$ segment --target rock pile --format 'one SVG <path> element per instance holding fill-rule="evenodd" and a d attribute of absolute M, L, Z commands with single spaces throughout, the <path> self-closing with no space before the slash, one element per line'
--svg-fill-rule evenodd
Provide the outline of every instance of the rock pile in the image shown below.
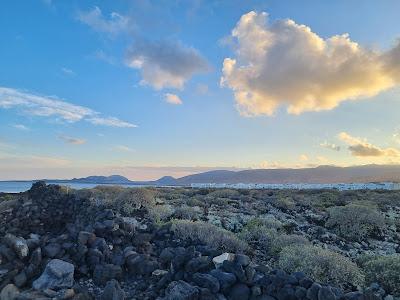
<path fill-rule="evenodd" d="M 249 299 L 268 300 L 303 299 L 316 300 L 391 299 L 379 285 L 373 285 L 364 292 L 351 292 L 345 293 L 340 289 L 315 282 L 301 273 L 288 274 L 280 270 L 273 270 L 252 263 L 249 257 L 243 254 L 225 253 L 193 241 L 181 241 L 174 236 L 168 225 L 156 227 L 146 219 L 121 216 L 113 210 L 94 206 L 87 200 L 78 199 L 57 186 L 49 185 L 39 182 L 11 208 L 0 213 L 0 300 L 29 299 L 71 299 L 82 300 L 95 298 L 100 300 L 145 299 L 183 300 L 218 299 L 244 300 Z"/>

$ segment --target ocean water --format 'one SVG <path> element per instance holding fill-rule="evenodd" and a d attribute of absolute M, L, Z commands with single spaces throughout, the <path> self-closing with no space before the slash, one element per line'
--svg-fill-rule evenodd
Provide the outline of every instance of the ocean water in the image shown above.
<path fill-rule="evenodd" d="M 26 191 L 30 189 L 33 183 L 32 181 L 0 181 L 0 192 L 9 193 L 15 193 L 22 192 Z M 78 183 L 69 183 L 61 182 L 59 183 L 55 183 L 60 185 L 67 186 L 74 189 L 78 189 L 91 188 L 98 186 L 100 184 Z M 142 187 L 138 185 L 133 185 L 125 184 L 123 185 L 119 185 L 117 186 L 126 187 Z"/>

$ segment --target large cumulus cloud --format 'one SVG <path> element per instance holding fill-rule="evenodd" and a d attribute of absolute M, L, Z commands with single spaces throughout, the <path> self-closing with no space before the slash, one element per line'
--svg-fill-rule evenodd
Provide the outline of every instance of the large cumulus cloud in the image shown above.
<path fill-rule="evenodd" d="M 306 111 L 316 111 L 332 109 L 347 100 L 356 100 L 376 95 L 380 92 L 397 85 L 400 81 L 400 43 L 393 48 L 385 52 L 379 52 L 364 48 L 349 38 L 348 34 L 338 35 L 325 39 L 312 32 L 310 28 L 304 25 L 300 25 L 289 19 L 269 23 L 267 13 L 257 13 L 252 11 L 242 16 L 233 31 L 231 36 L 235 51 L 235 58 L 225 58 L 223 65 L 221 84 L 232 89 L 234 93 L 237 107 L 241 114 L 249 116 L 260 115 L 272 115 L 279 106 L 286 106 L 288 113 L 299 114 Z"/>

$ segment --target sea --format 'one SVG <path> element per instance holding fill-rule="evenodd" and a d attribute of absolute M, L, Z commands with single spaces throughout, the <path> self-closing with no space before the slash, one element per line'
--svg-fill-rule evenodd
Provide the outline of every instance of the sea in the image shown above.
<path fill-rule="evenodd" d="M 34 182 L 35 181 L 0 181 L 0 193 L 16 193 L 23 192 L 29 190 Z M 52 181 L 51 184 L 57 184 L 70 187 L 71 188 L 75 189 L 79 189 L 92 188 L 97 186 L 100 184 L 82 183 L 58 182 Z M 106 184 L 109 185 L 117 185 L 123 187 L 141 187 L 141 185 L 119 184 Z"/>

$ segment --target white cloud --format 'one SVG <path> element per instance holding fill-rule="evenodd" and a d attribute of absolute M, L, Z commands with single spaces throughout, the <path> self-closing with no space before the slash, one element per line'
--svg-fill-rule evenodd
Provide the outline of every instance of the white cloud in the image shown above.
<path fill-rule="evenodd" d="M 126 122 L 114 117 L 105 117 L 107 118 L 101 117 L 94 117 L 87 119 L 87 120 L 93 124 L 97 125 L 101 125 L 115 127 L 119 127 L 124 128 L 122 127 L 131 128 L 138 127 L 137 125 Z"/>
<path fill-rule="evenodd" d="M 235 58 L 225 58 L 222 71 L 221 85 L 231 88 L 234 93 L 237 107 L 240 113 L 245 116 L 266 115 L 271 115 L 281 106 L 286 106 L 289 113 L 297 114 L 307 111 L 331 110 L 345 100 L 355 100 L 373 96 L 400 83 L 400 42 L 391 50 L 384 52 L 378 52 L 367 49 L 350 40 L 348 34 L 336 35 L 325 39 L 320 37 L 305 25 L 300 25 L 289 19 L 269 23 L 267 13 L 257 13 L 253 11 L 242 16 L 232 33 L 235 50 Z"/>
<path fill-rule="evenodd" d="M 182 101 L 181 99 L 178 95 L 169 93 L 166 93 L 164 96 L 165 101 L 170 104 L 176 105 L 180 105 L 184 103 Z"/>
<path fill-rule="evenodd" d="M 58 137 L 66 143 L 76 145 L 81 145 L 86 143 L 86 140 L 84 139 L 77 138 L 69 136 L 63 135 L 61 135 Z"/>
<path fill-rule="evenodd" d="M 122 152 L 134 152 L 135 150 L 127 146 L 123 145 L 119 145 L 115 146 L 115 149 Z"/>
<path fill-rule="evenodd" d="M 72 70 L 68 68 L 62 67 L 61 70 L 63 73 L 69 76 L 73 76 L 77 74 Z"/>
<path fill-rule="evenodd" d="M 102 117 L 100 113 L 85 107 L 72 104 L 54 97 L 42 96 L 33 94 L 10 88 L 0 87 L 0 108 L 6 109 L 17 108 L 21 109 L 26 113 L 33 116 L 50 117 L 55 117 L 64 121 L 72 123 L 83 120 L 96 125 L 102 125 L 116 127 L 137 127 L 134 124 L 117 119 L 113 117 Z"/>
<path fill-rule="evenodd" d="M 366 140 L 358 137 L 354 137 L 345 132 L 340 132 L 338 138 L 347 144 L 349 150 L 353 156 L 362 157 L 379 157 L 396 158 L 400 157 L 400 150 L 393 148 L 381 148 L 370 143 Z"/>
<path fill-rule="evenodd" d="M 196 49 L 186 46 L 179 42 L 165 41 L 151 41 L 139 40 L 130 48 L 127 59 L 127 64 L 131 67 L 140 70 L 142 77 L 141 84 L 147 84 L 158 90 L 168 87 L 170 88 L 183 89 L 185 82 L 191 78 L 194 74 L 205 72 L 209 70 L 209 66 L 207 62 Z"/>
<path fill-rule="evenodd" d="M 121 32 L 128 30 L 132 25 L 129 18 L 120 14 L 116 12 L 112 12 L 109 18 L 104 17 L 100 8 L 96 6 L 93 9 L 86 12 L 78 12 L 78 18 L 81 22 L 86 24 L 96 31 L 114 35 Z"/>
<path fill-rule="evenodd" d="M 337 145 L 333 143 L 327 142 L 329 141 L 325 141 L 319 145 L 321 146 L 321 147 L 335 151 L 340 151 L 340 146 Z"/>
<path fill-rule="evenodd" d="M 22 124 L 14 124 L 13 127 L 17 129 L 25 131 L 29 131 L 30 129 L 26 126 Z"/>

